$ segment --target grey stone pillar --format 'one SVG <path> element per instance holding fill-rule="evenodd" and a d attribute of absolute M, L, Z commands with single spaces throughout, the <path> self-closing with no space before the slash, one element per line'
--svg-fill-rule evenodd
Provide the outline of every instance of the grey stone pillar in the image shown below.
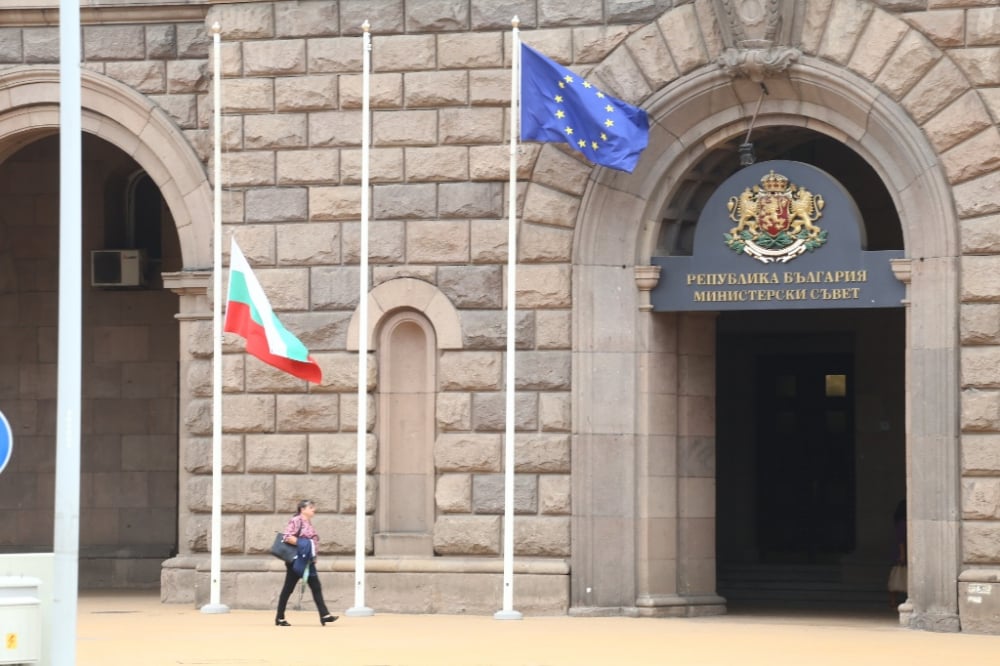
<path fill-rule="evenodd" d="M 900 623 L 919 629 L 941 631 L 958 631 L 960 627 L 958 611 L 958 579 L 960 564 L 960 496 L 958 427 L 959 405 L 937 399 L 944 387 L 959 386 L 957 357 L 960 349 L 954 346 L 957 300 L 944 292 L 954 288 L 957 274 L 956 259 L 944 257 L 892 262 L 895 275 L 907 284 L 906 310 L 907 314 L 907 507 L 909 598 L 900 608 Z"/>
<path fill-rule="evenodd" d="M 639 616 L 683 615 L 684 602 L 678 594 L 679 567 L 678 556 L 679 537 L 677 453 L 679 404 L 677 376 L 678 366 L 677 342 L 678 315 L 671 313 L 653 314 L 640 306 L 638 341 L 643 351 L 638 354 L 638 372 L 639 394 L 636 406 L 637 428 L 636 482 L 635 495 L 637 508 L 636 541 L 636 605 Z M 637 282 L 642 293 L 642 285 L 637 273 Z"/>
<path fill-rule="evenodd" d="M 579 301 L 593 300 L 585 306 L 598 320 L 616 323 L 613 331 L 604 331 L 598 326 L 576 333 L 572 372 L 574 377 L 572 450 L 573 470 L 571 485 L 573 511 L 571 525 L 572 552 L 571 615 L 631 613 L 635 598 L 635 498 L 636 442 L 634 406 L 636 402 L 635 301 L 620 295 L 635 293 L 633 274 L 612 265 L 581 265 L 574 268 L 575 294 L 587 295 Z"/>
<path fill-rule="evenodd" d="M 714 436 L 715 366 L 715 314 L 652 314 L 647 292 L 658 282 L 659 270 L 654 267 L 636 266 L 635 277 L 640 296 L 637 324 L 637 368 L 635 501 L 636 505 L 636 613 L 641 616 L 687 616 L 725 613 L 724 600 L 716 594 L 715 548 L 715 445 Z"/>
<path fill-rule="evenodd" d="M 716 571 L 715 538 L 716 523 L 715 430 L 716 412 L 715 367 L 716 313 L 684 313 L 679 317 L 677 369 L 678 420 L 677 455 L 678 505 L 678 594 L 685 602 L 687 616 L 725 613 L 724 600 L 716 594 Z"/>
<path fill-rule="evenodd" d="M 636 527 L 637 613 L 642 616 L 693 616 L 725 613 L 725 600 L 716 594 L 715 521 L 715 313 L 679 313 L 640 317 L 639 335 L 646 351 L 640 354 L 636 483 L 637 522 Z"/>
<path fill-rule="evenodd" d="M 203 450 L 204 438 L 198 438 L 192 432 L 189 410 L 199 402 L 194 399 L 205 397 L 191 381 L 193 365 L 204 362 L 206 350 L 210 361 L 212 345 L 212 312 L 209 294 L 212 273 L 207 271 L 163 273 L 164 286 L 179 295 L 179 311 L 175 316 L 179 323 L 179 374 L 178 397 L 179 404 L 178 445 L 179 455 L 178 476 L 179 500 L 178 509 L 179 554 L 191 553 L 189 541 L 186 537 L 190 532 L 189 523 L 192 518 L 189 500 L 186 493 L 191 475 L 190 468 L 195 459 L 211 452 Z"/>

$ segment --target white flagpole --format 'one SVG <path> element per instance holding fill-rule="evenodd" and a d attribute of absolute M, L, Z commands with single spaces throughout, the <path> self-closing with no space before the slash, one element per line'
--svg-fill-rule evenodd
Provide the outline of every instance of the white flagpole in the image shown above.
<path fill-rule="evenodd" d="M 55 488 L 53 602 L 51 644 L 51 663 L 61 666 L 76 664 L 80 489 L 80 458 L 82 299 L 80 281 L 82 273 L 82 137 L 80 46 L 80 8 L 77 0 L 61 0 L 59 12 L 60 36 L 60 217 L 57 400 L 57 447 Z"/>
<path fill-rule="evenodd" d="M 221 504 L 222 482 L 222 331 L 221 315 L 222 303 L 222 232 L 221 209 L 221 67 L 220 24 L 216 22 L 212 25 L 214 66 L 213 80 L 214 190 L 213 213 L 213 383 L 212 420 L 213 426 L 212 449 L 212 502 L 210 552 L 210 602 L 200 608 L 202 613 L 226 613 L 230 609 L 221 602 Z"/>
<path fill-rule="evenodd" d="M 522 614 L 513 609 L 514 479 L 515 457 L 514 437 L 515 433 L 515 403 L 516 273 L 517 253 L 516 236 L 517 218 L 516 214 L 517 194 L 517 147 L 520 107 L 520 55 L 519 20 L 516 15 L 512 21 L 511 99 L 510 118 L 510 164 L 508 202 L 508 264 L 506 298 L 507 302 L 506 321 L 506 356 L 505 379 L 506 392 L 504 465 L 505 471 L 504 485 L 503 570 L 503 609 L 494 614 L 494 619 L 513 620 L 522 618 Z"/>
<path fill-rule="evenodd" d="M 374 610 L 365 606 L 366 501 L 367 456 L 366 451 L 367 421 L 368 290 L 369 250 L 369 195 L 370 87 L 370 60 L 371 46 L 370 23 L 366 20 L 363 24 L 362 133 L 361 160 L 361 215 L 359 285 L 357 420 L 356 524 L 355 541 L 355 597 L 354 606 L 346 610 L 346 614 L 351 617 L 373 616 Z"/>

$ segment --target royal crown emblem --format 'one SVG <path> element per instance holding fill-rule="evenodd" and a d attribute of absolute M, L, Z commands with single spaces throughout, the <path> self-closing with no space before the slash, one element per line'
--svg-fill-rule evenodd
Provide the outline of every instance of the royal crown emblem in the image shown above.
<path fill-rule="evenodd" d="M 790 183 L 788 178 L 771 170 L 769 174 L 762 177 L 761 184 L 746 188 L 739 196 L 731 196 L 727 204 L 730 219 L 737 223 L 725 236 L 727 246 L 736 252 L 745 253 L 764 263 L 786 263 L 806 252 L 811 252 L 826 243 L 828 233 L 814 223 L 821 217 L 824 204 L 823 197 Z"/>

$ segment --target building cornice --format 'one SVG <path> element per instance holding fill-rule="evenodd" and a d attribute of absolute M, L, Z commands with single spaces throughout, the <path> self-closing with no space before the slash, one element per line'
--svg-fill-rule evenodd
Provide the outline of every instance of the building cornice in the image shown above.
<path fill-rule="evenodd" d="M 160 2 L 129 0 L 81 0 L 80 19 L 82 25 L 104 25 L 115 24 L 199 22 L 203 21 L 212 3 L 204 0 L 179 0 Z M 0 9 L 0 27 L 58 27 L 59 3 L 53 0 L 12 0 L 13 7 L 5 3 Z"/>

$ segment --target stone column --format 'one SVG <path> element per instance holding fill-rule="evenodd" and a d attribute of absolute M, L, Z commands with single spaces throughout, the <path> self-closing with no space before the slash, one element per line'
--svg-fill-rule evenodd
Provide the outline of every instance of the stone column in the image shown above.
<path fill-rule="evenodd" d="M 716 594 L 716 559 L 715 536 L 716 525 L 715 356 L 717 313 L 692 313 L 681 313 L 678 323 L 677 388 L 678 400 L 677 474 L 678 555 L 678 595 L 684 600 L 687 616 L 725 613 L 725 601 Z"/>
<path fill-rule="evenodd" d="M 574 302 L 591 314 L 596 322 L 609 322 L 607 330 L 598 325 L 575 333 L 572 372 L 574 378 L 571 494 L 572 498 L 571 549 L 571 615 L 616 614 L 628 611 L 635 599 L 635 486 L 635 408 L 637 397 L 635 325 L 637 304 L 634 299 L 621 296 L 636 292 L 633 274 L 613 265 L 576 265 L 574 272 Z"/>
<path fill-rule="evenodd" d="M 653 314 L 648 295 L 659 279 L 659 266 L 636 266 L 635 278 L 639 293 L 637 328 L 636 470 L 636 512 L 635 529 L 636 551 L 636 613 L 641 616 L 689 616 L 725 613 L 724 600 L 715 594 L 715 443 L 714 439 L 715 361 L 715 314 L 673 313 Z"/>
<path fill-rule="evenodd" d="M 639 616 L 684 615 L 683 601 L 678 595 L 677 435 L 678 431 L 677 358 L 677 315 L 673 313 L 654 314 L 644 309 L 640 299 L 640 312 L 637 336 L 641 351 L 638 355 L 638 377 L 639 393 L 636 405 L 637 438 L 636 447 L 636 605 Z"/>
<path fill-rule="evenodd" d="M 924 630 L 959 631 L 957 588 L 960 563 L 959 466 L 959 448 L 957 438 L 958 404 L 943 405 L 933 397 L 944 386 L 959 386 L 956 358 L 960 350 L 952 344 L 951 328 L 958 319 L 955 300 L 942 292 L 954 288 L 957 259 L 945 257 L 893 262 L 892 267 L 897 278 L 907 283 L 906 308 L 907 317 L 906 378 L 907 468 L 908 601 L 900 606 L 901 624 Z"/>
<path fill-rule="evenodd" d="M 198 424 L 204 419 L 192 418 L 200 397 L 203 401 L 206 396 L 199 389 L 200 383 L 190 380 L 198 372 L 197 365 L 205 363 L 205 359 L 211 360 L 212 346 L 212 311 L 209 292 L 212 275 L 209 271 L 163 273 L 164 286 L 179 295 L 179 311 L 175 316 L 179 323 L 179 327 L 178 438 L 179 463 L 178 468 L 178 531 L 179 555 L 188 554 L 192 552 L 187 536 L 190 532 L 189 523 L 192 518 L 189 499 L 187 493 L 192 465 L 199 465 L 198 458 L 210 453 L 210 448 L 206 451 L 204 434 Z M 210 425 L 210 412 L 206 417 Z"/>

